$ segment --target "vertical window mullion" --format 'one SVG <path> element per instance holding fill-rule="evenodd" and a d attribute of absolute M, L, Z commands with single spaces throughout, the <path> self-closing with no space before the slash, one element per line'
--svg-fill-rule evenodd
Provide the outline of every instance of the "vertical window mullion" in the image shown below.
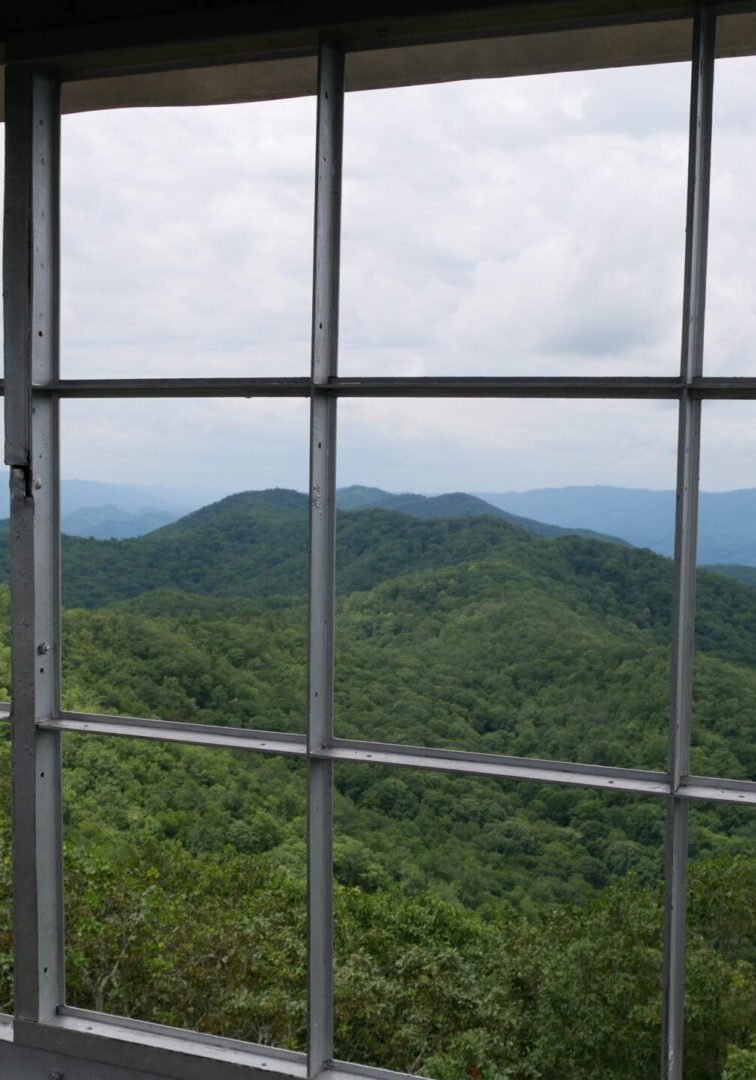
<path fill-rule="evenodd" d="M 308 677 L 308 751 L 314 752 L 333 743 L 335 564 L 336 432 L 336 397 L 326 389 L 329 379 L 337 374 L 339 259 L 343 114 L 343 53 L 326 43 L 319 53 L 313 303 L 310 478 L 310 601 Z M 313 1078 L 333 1056 L 333 762 L 310 757 L 308 764 L 308 1072 Z"/>
<path fill-rule="evenodd" d="M 10 467 L 10 527 L 13 777 L 14 928 L 16 1014 L 21 1020 L 43 1021 L 53 1015 L 64 997 L 60 734 L 37 727 L 37 721 L 56 718 L 60 710 L 60 574 L 58 401 L 54 395 L 33 392 L 33 384 L 46 384 L 59 378 L 59 214 L 60 114 L 58 81 L 29 68 L 10 66 L 6 73 L 6 195 L 4 227 L 4 281 L 6 462 Z"/>
<path fill-rule="evenodd" d="M 678 796 L 679 786 L 689 773 L 694 651 L 697 523 L 698 513 L 701 402 L 685 386 L 680 399 L 674 577 L 675 583 L 672 647 L 672 679 L 669 766 L 672 790 L 667 809 L 663 1018 L 661 1080 L 681 1080 L 683 1067 L 683 1045 L 688 839 L 688 801 Z M 712 102 L 716 17 L 702 7 L 695 24 L 691 98 L 686 249 L 682 341 L 681 373 L 686 385 L 702 374 L 712 117 Z"/>

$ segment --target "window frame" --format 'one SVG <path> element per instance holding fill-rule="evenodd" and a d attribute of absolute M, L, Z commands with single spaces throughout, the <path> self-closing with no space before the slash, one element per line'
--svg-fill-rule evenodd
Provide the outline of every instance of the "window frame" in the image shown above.
<path fill-rule="evenodd" d="M 397 1077 L 399 1073 L 333 1060 L 333 773 L 335 762 L 350 761 L 635 793 L 664 800 L 667 810 L 661 1080 L 682 1080 L 688 808 L 692 800 L 756 804 L 756 782 L 689 775 L 701 408 L 702 400 L 756 399 L 756 378 L 707 378 L 702 374 L 713 90 L 717 12 L 704 5 L 665 17 L 693 18 L 684 301 L 679 375 L 665 377 L 499 377 L 339 378 L 337 366 L 341 170 L 344 96 L 344 43 L 326 39 L 319 45 L 313 280 L 312 364 L 310 378 L 66 379 L 59 372 L 59 198 L 61 77 L 71 72 L 20 61 L 6 66 L 5 371 L 6 462 L 11 468 L 11 546 L 14 919 L 16 1014 L 0 1025 L 0 1063 L 8 1046 L 183 1080 L 223 1080 L 240 1077 L 308 1078 Z M 668 770 L 664 772 L 579 764 L 337 738 L 333 727 L 337 401 L 342 396 L 669 399 L 678 401 L 678 461 Z M 310 399 L 310 584 L 307 735 L 298 735 L 62 711 L 60 701 L 60 563 L 59 402 L 68 398 L 305 396 Z M 65 1006 L 61 799 L 61 737 L 65 731 L 302 756 L 308 765 L 308 1051 L 305 1055 Z"/>

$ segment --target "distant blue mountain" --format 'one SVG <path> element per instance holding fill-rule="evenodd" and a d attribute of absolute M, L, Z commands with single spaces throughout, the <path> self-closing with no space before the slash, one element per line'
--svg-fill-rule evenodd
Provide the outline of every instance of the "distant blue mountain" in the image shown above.
<path fill-rule="evenodd" d="M 93 507 L 84 507 L 62 517 L 62 531 L 69 535 L 91 537 L 97 539 L 122 539 L 143 535 L 172 522 L 183 516 L 181 512 L 146 508 L 136 512 L 130 512 L 111 505 Z"/>
<path fill-rule="evenodd" d="M 147 511 L 175 512 L 175 516 L 180 516 L 216 500 L 218 494 L 205 491 L 186 491 L 154 485 L 123 484 L 74 479 L 63 479 L 61 486 L 62 512 L 64 517 L 82 510 L 98 510 L 102 508 L 112 508 L 130 514 L 141 514 Z M 9 511 L 9 487 L 7 470 L 0 470 L 0 518 L 7 518 Z"/>
<path fill-rule="evenodd" d="M 64 479 L 61 485 L 62 511 L 62 529 L 66 534 L 103 539 L 121 539 L 143 535 L 172 522 L 203 505 L 215 500 L 216 496 L 205 491 L 189 492 L 153 485 L 113 484 L 90 480 Z M 8 472 L 0 469 L 0 519 L 5 520 L 9 514 Z"/>
<path fill-rule="evenodd" d="M 577 534 L 606 541 L 624 543 L 617 538 L 579 527 L 575 528 L 564 528 L 550 523 L 534 520 L 508 512 L 478 497 L 460 492 L 431 496 L 412 493 L 390 493 L 378 488 L 354 485 L 337 490 L 337 507 L 343 511 L 356 511 L 368 509 L 386 509 L 422 519 L 457 518 L 487 516 L 500 518 L 528 532 L 547 537 L 568 534 Z"/>
<path fill-rule="evenodd" d="M 663 555 L 672 556 L 674 545 L 675 492 L 603 486 L 575 486 L 532 490 L 523 492 L 481 493 L 480 497 L 509 512 L 569 528 L 580 527 L 616 535 L 636 546 L 649 548 Z M 737 564 L 756 567 L 756 489 L 743 489 L 727 492 L 702 492 L 700 498 L 700 515 L 698 535 L 698 560 L 700 564 Z"/>

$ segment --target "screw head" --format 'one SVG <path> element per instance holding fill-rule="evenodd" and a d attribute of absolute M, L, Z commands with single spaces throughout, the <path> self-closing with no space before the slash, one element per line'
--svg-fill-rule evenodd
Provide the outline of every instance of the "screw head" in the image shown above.
<path fill-rule="evenodd" d="M 43 642 L 38 645 L 37 650 L 40 655 L 45 655 L 51 652 L 51 646 L 49 642 Z"/>
<path fill-rule="evenodd" d="M 48 1080 L 64 1080 L 64 1073 L 61 1071 L 56 1069 L 49 1073 Z"/>

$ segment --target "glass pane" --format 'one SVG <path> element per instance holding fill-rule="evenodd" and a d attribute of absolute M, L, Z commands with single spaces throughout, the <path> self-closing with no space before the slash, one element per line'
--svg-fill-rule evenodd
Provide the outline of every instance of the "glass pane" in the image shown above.
<path fill-rule="evenodd" d="M 678 370 L 684 247 L 690 64 L 683 63 L 456 82 L 366 91 L 346 95 L 342 267 L 341 371 L 350 375 L 674 375 Z"/>
<path fill-rule="evenodd" d="M 753 807 L 710 804 L 691 806 L 688 923 L 684 1076 L 693 1080 L 747 1080 L 756 1074 L 756 821 Z"/>
<path fill-rule="evenodd" d="M 65 402 L 62 407 L 63 515 L 64 697 L 66 708 L 274 730 L 304 730 L 306 718 L 306 657 L 308 501 L 307 497 L 308 409 L 305 400 Z"/>
<path fill-rule="evenodd" d="M 100 111 L 64 116 L 62 146 L 62 371 L 66 377 L 303 376 L 309 373 L 315 112 L 314 97 L 233 105 Z"/>
<path fill-rule="evenodd" d="M 756 371 L 753 343 L 756 330 L 756 211 L 752 194 L 756 171 L 756 119 L 752 105 L 756 88 L 756 57 L 739 55 L 717 59 L 715 72 L 705 352 L 704 375 L 754 375 Z M 756 49 L 753 14 L 718 19 L 718 42 L 723 51 L 747 52 Z"/>
<path fill-rule="evenodd" d="M 72 1005 L 285 1048 L 304 1049 L 306 964 L 305 843 L 306 781 L 303 762 L 259 755 L 91 736 L 64 736 L 64 798 L 67 1001 Z"/>
<path fill-rule="evenodd" d="M 694 722 L 692 732 L 692 770 L 699 774 L 756 779 L 756 751 L 752 731 L 756 694 L 756 490 L 751 486 L 756 475 L 756 439 L 754 435 L 754 403 L 742 402 L 703 402 L 701 461 L 701 484 L 698 562 L 702 569 L 698 576 L 696 623 L 697 652 L 694 673 Z"/>
<path fill-rule="evenodd" d="M 664 807 L 658 802 L 593 792 L 386 768 L 338 764 L 335 846 L 336 902 L 335 1020 L 337 1058 L 448 1080 L 463 1078 L 604 1077 L 623 1080 L 656 1075 L 659 1058 L 662 946 L 661 866 Z"/>
<path fill-rule="evenodd" d="M 336 731 L 341 736 L 643 768 L 666 768 L 669 699 L 669 654 L 673 580 L 671 559 L 675 500 L 676 406 L 672 403 L 528 401 L 401 401 L 344 402 L 340 418 L 337 575 Z"/>

